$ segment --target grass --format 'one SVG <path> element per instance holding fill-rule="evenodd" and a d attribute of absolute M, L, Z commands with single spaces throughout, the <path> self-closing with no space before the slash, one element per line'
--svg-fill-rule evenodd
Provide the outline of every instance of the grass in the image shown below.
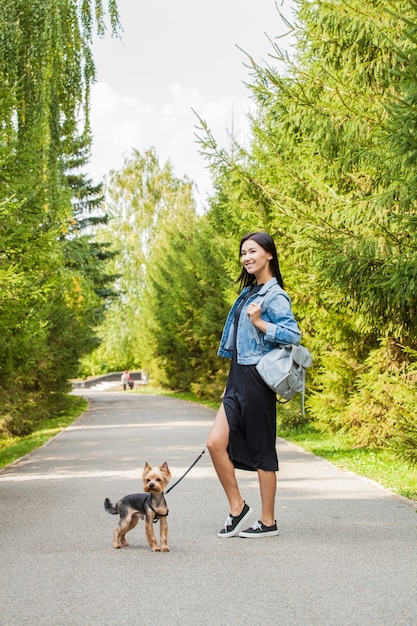
<path fill-rule="evenodd" d="M 353 446 L 347 437 L 337 434 L 323 434 L 316 430 L 310 423 L 293 429 L 283 429 L 278 426 L 278 435 L 327 460 L 341 468 L 376 481 L 393 492 L 413 500 L 417 500 L 417 467 L 413 467 L 397 458 L 392 450 L 386 449 L 357 448 Z M 71 408 L 57 417 L 38 423 L 36 431 L 24 437 L 0 438 L 0 468 L 5 466 L 41 446 L 76 420 L 87 409 L 87 400 L 78 396 L 72 396 Z M 169 391 L 148 385 L 133 392 L 141 394 L 165 395 L 200 404 L 215 410 L 218 408 L 220 400 L 214 401 L 205 400 L 192 393 Z"/>
<path fill-rule="evenodd" d="M 339 434 L 324 434 L 319 432 L 312 425 L 308 424 L 299 428 L 286 430 L 278 428 L 278 435 L 327 460 L 341 468 L 373 480 L 394 492 L 407 498 L 417 501 L 417 468 L 399 459 L 391 449 L 362 448 L 354 447 L 347 436 L 343 436 Z"/>
<path fill-rule="evenodd" d="M 65 412 L 54 417 L 37 423 L 36 428 L 31 434 L 21 437 L 0 437 L 0 468 L 4 467 L 43 445 L 71 424 L 86 410 L 88 403 L 84 398 L 76 396 L 70 396 L 71 399 L 70 406 Z"/>

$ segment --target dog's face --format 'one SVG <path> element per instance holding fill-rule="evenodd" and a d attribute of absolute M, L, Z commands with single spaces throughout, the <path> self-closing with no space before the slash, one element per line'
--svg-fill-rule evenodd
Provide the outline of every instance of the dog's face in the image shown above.
<path fill-rule="evenodd" d="M 142 478 L 144 486 L 144 491 L 150 493 L 162 493 L 165 489 L 171 477 L 171 473 L 166 462 L 158 468 L 153 468 L 147 463 L 145 463 Z"/>

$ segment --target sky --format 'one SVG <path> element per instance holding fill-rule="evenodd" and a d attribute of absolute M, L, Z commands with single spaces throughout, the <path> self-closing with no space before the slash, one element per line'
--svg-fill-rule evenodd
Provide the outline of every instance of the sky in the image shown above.
<path fill-rule="evenodd" d="M 186 176 L 195 182 L 197 202 L 202 207 L 211 188 L 207 162 L 200 153 L 196 135 L 199 122 L 195 113 L 206 122 L 220 145 L 227 145 L 231 129 L 242 143 L 248 135 L 248 113 L 253 105 L 250 91 L 245 83 L 251 83 L 250 56 L 258 63 L 275 65 L 271 40 L 285 48 L 285 40 L 276 39 L 288 31 L 279 14 L 278 9 L 288 18 L 292 18 L 292 0 L 215 0 L 201 2 L 197 0 L 117 0 L 123 31 L 120 39 L 111 38 L 110 33 L 93 43 L 93 53 L 97 76 L 91 98 L 91 118 L 93 141 L 89 173 L 94 182 L 99 182 L 111 169 L 122 169 L 124 160 L 134 148 L 141 152 L 154 147 L 162 166 L 169 159 L 178 178 Z"/>

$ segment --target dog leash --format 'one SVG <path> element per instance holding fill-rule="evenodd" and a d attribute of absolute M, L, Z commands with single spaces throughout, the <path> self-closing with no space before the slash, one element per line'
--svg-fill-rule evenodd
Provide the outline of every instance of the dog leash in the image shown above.
<path fill-rule="evenodd" d="M 178 485 L 189 472 L 197 463 L 203 455 L 205 453 L 205 449 L 203 449 L 203 450 L 200 454 L 186 471 L 169 489 L 165 491 L 165 494 L 168 494 L 172 489 Z"/>

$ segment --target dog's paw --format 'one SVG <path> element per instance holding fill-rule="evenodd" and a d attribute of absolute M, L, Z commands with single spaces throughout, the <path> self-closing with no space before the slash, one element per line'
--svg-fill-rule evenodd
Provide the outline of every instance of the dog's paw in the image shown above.
<path fill-rule="evenodd" d="M 152 546 L 151 549 L 152 551 L 157 552 L 161 551 L 160 547 L 158 546 Z"/>
<path fill-rule="evenodd" d="M 164 552 L 169 552 L 170 550 L 171 549 L 167 546 L 163 547 L 160 549 Z"/>

